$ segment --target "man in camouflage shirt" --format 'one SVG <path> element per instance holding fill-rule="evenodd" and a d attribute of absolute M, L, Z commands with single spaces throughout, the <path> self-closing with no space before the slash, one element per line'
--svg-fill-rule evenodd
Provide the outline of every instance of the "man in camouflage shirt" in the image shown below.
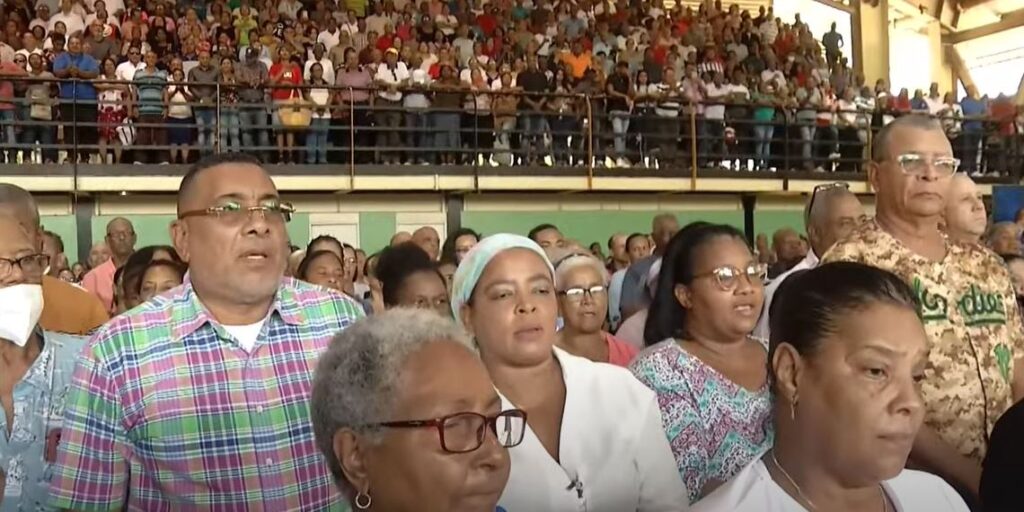
<path fill-rule="evenodd" d="M 910 461 L 946 478 L 955 485 L 977 497 L 982 461 L 986 451 L 990 432 L 995 422 L 1021 395 L 1023 380 L 1016 375 L 1024 366 L 1014 360 L 1024 356 L 1024 333 L 1007 269 L 995 254 L 979 245 L 948 240 L 938 227 L 944 207 L 944 196 L 959 164 L 939 124 L 925 116 L 904 116 L 886 127 L 876 136 L 867 176 L 877 194 L 877 218 L 862 225 L 827 252 L 822 261 L 857 261 L 897 273 L 915 289 L 921 304 L 922 318 L 931 343 L 929 359 L 921 391 L 926 407 L 926 420 L 916 440 Z"/>

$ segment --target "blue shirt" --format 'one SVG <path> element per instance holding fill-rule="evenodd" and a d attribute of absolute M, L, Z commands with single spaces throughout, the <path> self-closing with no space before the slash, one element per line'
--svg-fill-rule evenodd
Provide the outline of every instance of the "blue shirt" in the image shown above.
<path fill-rule="evenodd" d="M 611 277 L 608 292 L 608 316 L 611 332 L 616 331 L 621 322 L 621 311 L 620 304 L 624 280 L 628 269 L 622 269 L 615 272 Z"/>
<path fill-rule="evenodd" d="M 14 386 L 13 395 L 14 422 L 8 439 L 6 415 L 0 414 L 0 469 L 7 476 L 0 512 L 54 510 L 47 505 L 52 462 L 46 460 L 48 441 L 52 443 L 51 455 L 56 454 L 56 444 L 62 423 L 65 398 L 78 355 L 88 338 L 48 332 L 43 332 L 44 346 L 38 357 L 20 381 Z"/>
<path fill-rule="evenodd" d="M 965 117 L 974 116 L 984 116 L 987 112 L 986 106 L 981 100 L 972 98 L 968 96 L 961 101 L 961 106 Z M 979 132 L 983 131 L 983 122 L 975 120 L 973 121 L 965 121 L 963 124 L 963 130 L 966 132 Z"/>
<path fill-rule="evenodd" d="M 67 52 L 62 52 L 55 60 L 53 64 L 53 70 L 55 74 L 68 68 L 73 66 L 84 72 L 99 73 L 99 65 L 95 58 L 90 55 L 84 53 L 74 56 Z M 97 93 L 95 88 L 90 80 L 78 80 L 74 81 L 60 82 L 60 98 L 87 100 L 97 100 Z"/>

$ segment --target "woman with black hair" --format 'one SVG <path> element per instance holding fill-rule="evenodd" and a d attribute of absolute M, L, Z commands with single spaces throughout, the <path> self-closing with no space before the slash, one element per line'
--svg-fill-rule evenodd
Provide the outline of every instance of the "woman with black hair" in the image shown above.
<path fill-rule="evenodd" d="M 335 252 L 328 250 L 319 250 L 308 253 L 303 259 L 296 270 L 295 277 L 306 282 L 344 293 L 344 265 L 341 259 Z"/>
<path fill-rule="evenodd" d="M 135 307 L 145 301 L 139 296 L 140 282 L 144 273 L 149 264 L 155 261 L 168 261 L 184 267 L 186 266 L 174 248 L 169 246 L 161 245 L 157 246 L 148 246 L 140 249 L 133 253 L 115 275 L 114 281 L 115 285 L 115 310 L 118 315 Z"/>
<path fill-rule="evenodd" d="M 772 441 L 770 418 L 771 403 L 766 372 L 767 354 L 763 345 L 749 337 L 761 312 L 766 266 L 757 261 L 741 233 L 731 226 L 699 222 L 688 225 L 671 239 L 664 256 L 654 301 L 650 307 L 644 335 L 647 347 L 629 367 L 637 378 L 657 393 L 665 428 L 691 503 L 725 482 L 764 451 Z"/>
<path fill-rule="evenodd" d="M 153 260 L 145 267 L 138 282 L 136 293 L 141 302 L 145 302 L 182 284 L 186 271 L 185 266 L 176 262 L 164 260 Z"/>
<path fill-rule="evenodd" d="M 893 273 L 858 263 L 832 263 L 791 275 L 779 288 L 770 310 L 770 350 L 775 439 L 771 449 L 692 509 L 699 512 L 861 511 L 866 512 L 965 512 L 969 509 L 954 489 L 934 475 L 904 469 L 926 409 L 919 388 L 927 363 L 928 339 L 921 321 L 915 292 Z"/>
<path fill-rule="evenodd" d="M 388 248 L 381 252 L 375 268 L 375 277 L 381 282 L 383 305 L 388 309 L 399 307 L 410 307 L 422 309 L 431 309 L 446 317 L 451 317 L 448 289 L 444 278 L 426 253 L 414 243 L 409 242 Z"/>
<path fill-rule="evenodd" d="M 469 228 L 460 228 L 449 235 L 443 246 L 440 260 L 446 262 L 454 262 L 457 266 L 465 256 L 481 239 L 481 235 L 475 231 Z"/>

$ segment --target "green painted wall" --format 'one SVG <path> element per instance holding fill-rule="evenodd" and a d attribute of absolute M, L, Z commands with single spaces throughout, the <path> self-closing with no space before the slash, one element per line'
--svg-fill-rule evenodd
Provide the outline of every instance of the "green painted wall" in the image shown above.
<path fill-rule="evenodd" d="M 587 245 L 596 241 L 604 247 L 609 236 L 616 232 L 649 232 L 652 218 L 657 212 L 644 211 L 597 210 L 593 211 L 562 211 L 540 212 L 500 211 L 469 211 L 462 214 L 462 224 L 485 234 L 504 232 L 525 234 L 536 225 L 543 223 L 556 224 L 567 236 Z M 360 246 L 371 253 L 387 246 L 396 228 L 395 212 L 365 212 L 360 214 Z M 174 215 L 129 215 L 138 236 L 137 247 L 170 244 L 169 227 Z M 769 236 L 778 228 L 789 227 L 803 231 L 802 211 L 798 210 L 762 210 L 755 215 L 755 231 Z M 45 228 L 61 236 L 65 245 L 65 251 L 72 263 L 77 260 L 78 244 L 74 215 L 44 216 L 42 222 Z M 682 225 L 698 220 L 730 224 L 738 228 L 743 229 L 743 211 L 708 210 L 675 212 Z M 299 213 L 287 227 L 293 244 L 304 246 L 309 240 L 309 214 Z M 106 224 L 116 216 L 97 216 L 92 218 L 93 241 L 101 240 L 105 235 Z"/>
<path fill-rule="evenodd" d="M 550 223 L 558 226 L 565 236 L 577 240 L 585 246 L 598 241 L 604 248 L 610 235 L 617 232 L 631 233 L 635 232 L 650 233 L 652 217 L 659 212 L 651 211 L 634 211 L 598 210 L 593 211 L 515 212 L 470 211 L 462 214 L 462 224 L 486 235 L 502 232 L 516 233 L 525 235 L 535 226 L 544 223 Z M 717 223 L 731 224 L 739 229 L 743 229 L 743 211 L 732 211 L 714 210 L 712 211 L 696 211 L 674 212 L 682 225 L 699 220 Z"/>
<path fill-rule="evenodd" d="M 41 223 L 43 228 L 60 236 L 64 245 L 64 251 L 71 264 L 77 261 L 78 247 L 76 220 L 74 215 L 64 215 L 60 216 L 41 216 Z"/>
<path fill-rule="evenodd" d="M 755 232 L 759 234 L 763 233 L 770 238 L 775 231 L 782 228 L 791 228 L 795 230 L 799 233 L 805 233 L 803 214 L 803 210 L 764 210 L 755 212 Z"/>
<path fill-rule="evenodd" d="M 390 244 L 390 240 L 396 231 L 396 215 L 392 212 L 364 212 L 359 214 L 359 229 L 360 247 L 368 254 L 374 253 L 386 247 Z"/>

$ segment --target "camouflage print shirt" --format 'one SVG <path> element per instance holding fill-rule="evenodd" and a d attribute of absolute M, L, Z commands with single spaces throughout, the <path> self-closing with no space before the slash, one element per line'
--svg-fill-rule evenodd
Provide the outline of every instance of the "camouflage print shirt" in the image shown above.
<path fill-rule="evenodd" d="M 935 262 L 913 252 L 872 220 L 862 225 L 850 236 L 836 244 L 823 258 L 823 262 L 852 261 L 870 265 L 896 273 L 913 287 L 921 303 L 925 328 L 931 343 L 929 359 L 922 388 L 926 409 L 925 423 L 936 431 L 939 436 L 962 454 L 981 463 L 986 451 L 989 433 L 998 419 L 1013 403 L 1011 386 L 1015 358 L 1024 355 L 1024 331 L 1008 273 L 1001 259 L 980 245 L 947 241 L 947 253 L 943 261 Z"/>

